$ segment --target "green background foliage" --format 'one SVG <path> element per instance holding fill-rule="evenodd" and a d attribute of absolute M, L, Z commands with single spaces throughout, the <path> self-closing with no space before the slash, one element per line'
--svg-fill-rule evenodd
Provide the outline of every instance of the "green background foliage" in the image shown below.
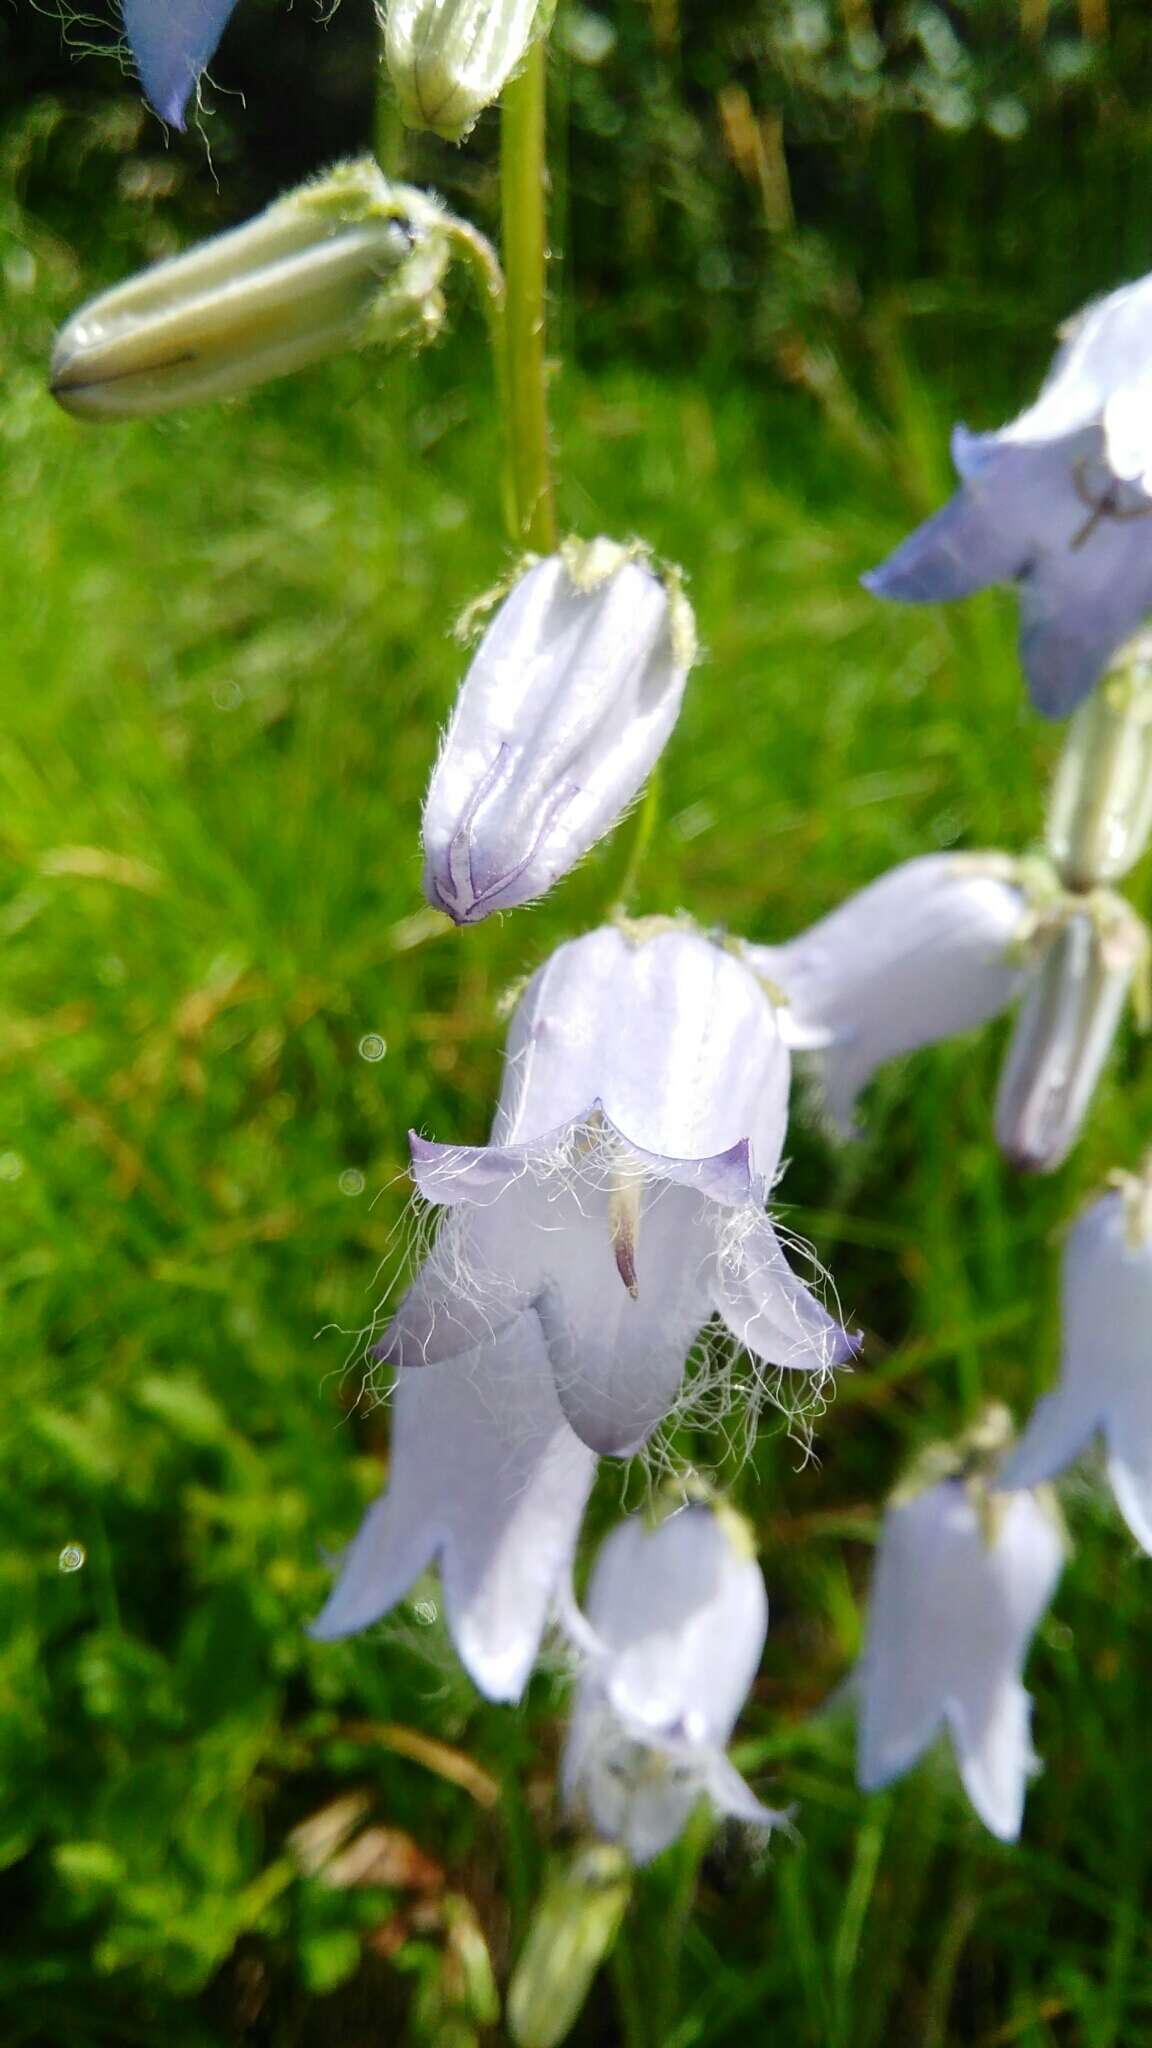
<path fill-rule="evenodd" d="M 504 567 L 483 324 L 462 295 L 446 342 L 419 362 L 346 359 L 235 405 L 136 426 L 85 430 L 52 409 L 43 379 L 54 324 L 92 289 L 256 203 L 279 181 L 372 131 L 369 28 L 350 0 L 332 25 L 246 0 L 216 71 L 249 87 L 253 118 L 217 94 L 210 126 L 219 190 L 198 135 L 166 144 L 107 63 L 60 64 L 58 24 L 6 13 L 2 209 L 0 888 L 0 1464 L 0 2040 L 14 2048 L 500 2042 L 499 1995 L 566 1832 L 553 1789 L 565 1680 L 550 1660 L 519 1713 L 481 1703 L 452 1662 L 431 1581 L 379 1628 L 340 1646 L 307 1639 L 337 1551 L 385 1476 L 388 1416 L 365 1388 L 359 1338 L 404 1260 L 406 1129 L 479 1141 L 499 1074 L 502 997 L 558 943 L 606 913 L 628 860 L 628 824 L 539 910 L 453 934 L 422 909 L 417 829 L 421 793 L 462 662 L 450 625 Z M 948 423 L 995 424 L 1030 392 L 1058 317 L 1148 264 L 1149 35 L 1141 9 L 770 5 L 678 12 L 563 15 L 553 78 L 559 128 L 556 437 L 565 525 L 644 537 L 687 568 L 707 652 L 671 747 L 636 906 L 782 938 L 891 863 L 927 849 L 1031 842 L 1058 739 L 1023 704 L 1008 593 L 945 612 L 885 609 L 856 580 L 948 487 Z M 869 1345 L 820 1426 L 815 1464 L 771 1427 L 746 1465 L 722 1438 L 683 1440 L 754 1518 L 773 1604 L 772 1637 L 735 1757 L 769 1799 L 798 1804 L 798 1836 L 759 1854 L 735 1834 L 687 1840 L 647 1873 L 574 2039 L 588 2048 L 725 2048 L 766 2038 L 800 2048 L 1120 2048 L 1151 2034 L 1148 1577 L 1091 1466 L 1067 1490 L 1077 1552 L 1029 1667 L 1044 1769 L 1015 1850 L 984 1835 L 937 1757 L 881 1798 L 854 1791 L 847 1677 L 880 1501 L 909 1455 L 997 1392 L 1021 1413 L 1054 1369 L 1058 1227 L 1113 1164 L 1134 1164 L 1152 1126 L 1147 1049 L 1125 1038 L 1075 1158 L 1052 1183 L 1013 1181 L 989 1141 L 1002 1026 L 881 1076 L 863 1143 L 836 1154 L 798 1118 L 780 1206 L 824 1257 Z M 491 127 L 464 156 L 414 143 L 407 163 L 492 222 Z M 614 1466 L 601 1474 L 592 1528 L 644 1492 Z"/>

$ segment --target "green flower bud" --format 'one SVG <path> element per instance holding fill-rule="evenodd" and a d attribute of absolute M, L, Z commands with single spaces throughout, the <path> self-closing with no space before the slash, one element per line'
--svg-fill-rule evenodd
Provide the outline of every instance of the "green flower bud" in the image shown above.
<path fill-rule="evenodd" d="M 451 141 L 466 138 L 484 108 L 495 101 L 535 40 L 548 29 L 556 0 L 389 0 L 385 24 L 385 57 L 404 121 L 411 127 L 428 129 Z"/>
<path fill-rule="evenodd" d="M 1076 712 L 1056 771 L 1050 800 L 1046 835 L 1048 848 L 1066 886 L 1081 891 L 1120 879 L 1142 855 L 1152 831 L 1152 639 L 1144 635 L 1121 652 L 1112 669 Z"/>
<path fill-rule="evenodd" d="M 580 1848 L 569 1861 L 554 1868 L 546 1882 L 508 1991 L 507 2024 L 515 2048 L 557 2048 L 576 2022 L 597 1970 L 611 1952 L 630 1897 L 632 1878 L 626 1855 L 617 1845 L 601 1844 Z"/>
<path fill-rule="evenodd" d="M 233 394 L 367 342 L 419 344 L 436 334 L 444 311 L 439 285 L 452 248 L 438 201 L 411 187 L 389 184 L 371 158 L 338 165 L 270 206 L 252 221 L 166 261 L 89 302 L 60 330 L 51 364 L 51 390 L 63 407 L 83 418 L 120 419 L 153 414 Z"/>

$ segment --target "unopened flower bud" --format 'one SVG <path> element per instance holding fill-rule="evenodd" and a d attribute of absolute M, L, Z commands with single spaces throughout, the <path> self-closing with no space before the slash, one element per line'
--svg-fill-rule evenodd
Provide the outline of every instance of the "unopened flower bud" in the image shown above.
<path fill-rule="evenodd" d="M 1047 827 L 1047 847 L 1065 884 L 1072 889 L 1085 890 L 1117 881 L 1140 859 L 1152 830 L 1152 640 L 1146 636 L 1131 646 L 1075 715 L 1054 777 Z"/>
<path fill-rule="evenodd" d="M 632 1871 L 624 1852 L 614 1844 L 587 1844 L 553 1873 L 544 1887 L 509 1988 L 507 2018 L 511 2038 L 518 2048 L 554 2048 L 566 2039 L 581 2010 L 595 1974 L 612 1949 L 631 1894 Z"/>
<path fill-rule="evenodd" d="M 389 0 L 385 24 L 385 57 L 404 121 L 411 127 L 426 128 L 453 142 L 466 138 L 483 109 L 495 102 L 535 39 L 548 29 L 555 0 Z"/>
<path fill-rule="evenodd" d="M 651 771 L 675 723 L 696 649 L 694 619 L 675 571 L 656 572 L 643 548 L 600 540 L 565 543 L 557 554 L 531 563 L 499 607 L 464 679 L 427 795 L 423 819 L 424 885 L 429 901 L 463 925 L 538 898 L 611 828 Z"/>
<path fill-rule="evenodd" d="M 1147 928 L 1119 897 L 1103 894 L 1085 900 L 1085 908 L 1067 908 L 1046 939 L 1045 949 L 1033 971 L 1020 1007 L 1000 1083 L 996 1108 L 996 1139 L 1009 1161 L 1022 1170 L 1051 1172 L 1063 1162 L 1076 1139 L 1111 1046 L 1130 985 L 1148 950 Z"/>
<path fill-rule="evenodd" d="M 64 408 L 87 419 L 120 419 L 158 413 L 236 393 L 362 343 L 418 341 L 435 334 L 444 312 L 439 286 L 451 249 L 439 203 L 412 187 L 390 184 L 369 158 L 338 166 L 270 206 L 251 222 L 207 241 L 88 302 L 61 330 L 53 355 L 50 388 Z"/>

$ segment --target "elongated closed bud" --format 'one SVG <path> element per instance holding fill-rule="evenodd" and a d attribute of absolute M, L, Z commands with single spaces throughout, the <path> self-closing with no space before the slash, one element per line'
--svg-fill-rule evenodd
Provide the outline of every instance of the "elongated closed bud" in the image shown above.
<path fill-rule="evenodd" d="M 64 408 L 86 419 L 123 419 L 154 414 L 234 394 L 365 342 L 423 341 L 436 333 L 444 313 L 439 287 L 451 248 L 439 202 L 412 187 L 390 184 L 370 158 L 337 166 L 269 207 L 252 221 L 164 262 L 89 302 L 60 330 L 51 364 L 51 390 Z"/>
<path fill-rule="evenodd" d="M 1143 636 L 1126 649 L 1111 672 L 1075 714 L 1053 782 L 1046 833 L 1048 849 L 1064 883 L 1071 889 L 1085 890 L 1118 881 L 1140 859 L 1152 831 L 1152 637 Z"/>
<path fill-rule="evenodd" d="M 611 828 L 651 771 L 676 721 L 696 647 L 694 619 L 675 570 L 656 571 L 645 549 L 600 539 L 585 543 L 569 539 L 556 554 L 530 564 L 501 603 L 464 679 L 427 795 L 423 819 L 424 885 L 429 901 L 464 925 L 539 897 Z"/>
<path fill-rule="evenodd" d="M 467 137 L 482 111 L 495 101 L 537 37 L 547 31 L 556 0 L 389 0 L 385 23 L 385 58 L 404 121 L 411 127 L 428 129 L 453 142 Z"/>
<path fill-rule="evenodd" d="M 616 1844 L 587 1844 L 551 1874 L 543 1890 L 509 1988 L 507 2019 L 511 2038 L 518 2048 L 554 2048 L 566 2038 L 579 2015 L 596 1972 L 611 1952 L 630 1897 L 634 1877 L 627 1857 Z"/>
<path fill-rule="evenodd" d="M 1076 1139 L 1116 1031 L 1127 993 L 1148 949 L 1148 929 L 1121 898 L 1102 893 L 1085 901 L 1085 909 L 1067 908 L 1049 935 L 1020 1007 L 1002 1075 L 996 1105 L 996 1139 L 1009 1161 L 1022 1170 L 1050 1172 L 1062 1164 Z"/>

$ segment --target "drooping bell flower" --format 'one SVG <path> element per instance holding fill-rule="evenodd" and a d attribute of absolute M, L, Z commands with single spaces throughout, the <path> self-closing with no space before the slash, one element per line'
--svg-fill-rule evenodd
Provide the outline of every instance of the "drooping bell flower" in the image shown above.
<path fill-rule="evenodd" d="M 845 1137 L 853 1132 L 856 1098 L 878 1067 L 893 1057 L 971 1030 L 1005 1010 L 1020 991 L 1025 967 L 1020 946 L 1032 919 L 1016 862 L 999 854 L 938 854 L 913 859 L 893 869 L 787 944 L 747 948 L 746 957 L 788 1000 L 781 1020 L 792 1043 L 818 1049 L 817 1066 L 823 1104 L 834 1127 Z"/>
<path fill-rule="evenodd" d="M 84 418 L 116 420 L 154 414 L 237 393 L 363 343 L 418 344 L 436 333 L 445 312 L 439 286 L 452 249 L 440 203 L 412 187 L 388 183 L 371 158 L 339 165 L 279 200 L 244 226 L 218 235 L 98 296 L 73 315 L 58 335 L 51 365 L 51 392 L 65 409 Z"/>
<path fill-rule="evenodd" d="M 429 901 L 464 925 L 539 897 L 613 827 L 654 766 L 677 719 L 696 646 L 694 619 L 675 570 L 656 570 L 645 548 L 599 539 L 586 543 L 569 539 L 556 554 L 534 562 L 519 576 L 489 625 L 463 682 L 430 784 L 423 817 L 424 885 Z"/>
<path fill-rule="evenodd" d="M 1148 934 L 1143 922 L 1119 896 L 1100 890 L 1089 898 L 1069 898 L 1060 908 L 1050 930 L 1038 932 L 1038 951 L 1032 963 L 999 1085 L 995 1120 L 997 1141 L 1008 1160 L 1022 1171 L 1051 1172 L 1062 1164 L 1079 1135 L 1115 1035 L 1133 979 L 1148 954 Z"/>
<path fill-rule="evenodd" d="M 457 143 L 467 137 L 484 108 L 494 103 L 538 36 L 547 31 L 556 0 L 389 0 L 385 17 L 385 59 L 403 120 L 411 127 L 426 129 Z"/>
<path fill-rule="evenodd" d="M 184 130 L 186 104 L 217 47 L 237 0 L 123 0 L 124 28 L 145 94 L 157 115 L 179 130 Z"/>
<path fill-rule="evenodd" d="M 1002 1474 L 1005 1487 L 1030 1486 L 1055 1476 L 1075 1461 L 1099 1433 L 1105 1441 L 1109 1482 L 1119 1508 L 1138 1544 L 1152 1555 L 1152 1213 L 1148 1181 L 1128 1177 L 1087 1208 L 1070 1233 L 1064 1254 L 1062 1289 L 1063 1323 L 1061 1370 L 1055 1389 L 1040 1400 Z"/>
<path fill-rule="evenodd" d="M 528 1679 L 553 1604 L 566 1588 L 596 1459 L 571 1431 L 559 1408 L 539 1323 L 529 1314 L 512 1319 L 497 1336 L 448 1363 L 398 1375 L 392 1398 L 392 1436 L 388 1487 L 368 1512 L 341 1564 L 337 1583 L 310 1633 L 324 1641 L 344 1636 L 377 1620 L 400 1600 L 430 1563 L 439 1563 L 446 1622 L 458 1655 L 479 1689 L 493 1700 L 516 1700 Z"/>
<path fill-rule="evenodd" d="M 404 1368 L 456 1357 L 531 1312 L 543 1331 L 561 1406 L 579 1437 L 598 1453 L 631 1453 L 680 1402 L 686 1362 L 702 1329 L 716 1315 L 757 1364 L 824 1374 L 850 1353 L 850 1340 L 790 1268 L 764 1206 L 778 1166 L 786 1127 L 789 1061 L 770 997 L 739 958 L 692 930 L 655 919 L 640 927 L 604 927 L 560 948 L 528 984 L 510 1025 L 501 1094 L 489 1145 L 465 1148 L 412 1138 L 413 1176 L 419 1193 L 446 1212 L 431 1252 L 379 1349 Z"/>
<path fill-rule="evenodd" d="M 733 1512 L 693 1503 L 651 1528 L 636 1516 L 616 1526 L 602 1546 L 593 1570 L 584 1610 L 591 1637 L 574 1702 L 561 1773 L 565 1801 L 642 1865 L 675 1840 L 702 1798 L 718 1813 L 769 1827 L 783 1817 L 760 1804 L 724 1752 L 756 1674 L 768 1627 L 768 1600 L 748 1530 Z"/>
<path fill-rule="evenodd" d="M 1152 294 L 1152 276 L 1121 288 L 1088 308 L 1070 325 L 1037 401 L 1002 430 L 978 435 L 956 428 L 951 453 L 963 486 L 952 500 L 863 581 L 878 595 L 910 603 L 964 598 L 989 584 L 1017 581 L 1021 600 L 1021 655 L 1033 701 L 1044 715 L 1059 718 L 1073 710 L 1152 607 Z"/>
<path fill-rule="evenodd" d="M 941 1733 L 947 1731 L 967 1797 L 986 1827 L 1004 1841 L 1019 1834 L 1027 1779 L 1037 1766 L 1030 1738 L 1031 1701 L 1020 1679 L 1030 1640 L 1055 1591 L 1066 1549 L 1054 1502 L 1029 1491 L 992 1495 L 983 1480 L 961 1471 L 921 1490 L 898 1493 L 885 1512 L 869 1600 L 865 1645 L 856 1674 L 859 1707 L 858 1780 L 864 1791 L 880 1789 L 906 1773 Z"/>

